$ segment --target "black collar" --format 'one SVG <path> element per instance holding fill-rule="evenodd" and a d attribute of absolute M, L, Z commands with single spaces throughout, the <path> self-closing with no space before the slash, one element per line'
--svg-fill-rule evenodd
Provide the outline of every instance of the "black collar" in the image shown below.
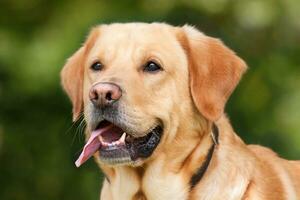
<path fill-rule="evenodd" d="M 218 127 L 214 124 L 213 123 L 212 129 L 212 133 L 211 138 L 212 136 L 213 143 L 209 150 L 208 151 L 205 161 L 203 162 L 201 166 L 193 175 L 190 180 L 190 186 L 192 190 L 202 178 L 205 172 L 206 172 L 210 162 L 212 158 L 213 153 L 216 145 L 219 144 L 219 131 Z"/>

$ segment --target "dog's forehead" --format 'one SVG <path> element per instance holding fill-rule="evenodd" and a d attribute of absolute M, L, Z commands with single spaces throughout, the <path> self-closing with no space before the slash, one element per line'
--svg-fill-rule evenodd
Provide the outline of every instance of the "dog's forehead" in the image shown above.
<path fill-rule="evenodd" d="M 176 36 L 174 27 L 164 24 L 158 24 L 130 23 L 128 24 L 122 24 L 102 25 L 98 27 L 99 34 L 96 40 L 93 48 L 91 52 L 91 57 L 100 57 L 107 60 L 114 59 L 118 56 L 123 55 L 137 56 L 141 56 L 150 52 L 175 51 L 178 46 L 178 41 L 176 40 Z"/>
<path fill-rule="evenodd" d="M 173 36 L 173 28 L 172 26 L 161 23 L 155 23 L 151 24 L 143 23 L 126 23 L 124 24 L 119 24 L 103 25 L 99 27 L 101 33 L 101 37 L 98 37 L 103 41 L 108 41 L 112 42 L 114 41 L 118 42 L 123 41 L 137 42 L 150 41 L 154 42 L 160 39 L 166 39 Z"/>

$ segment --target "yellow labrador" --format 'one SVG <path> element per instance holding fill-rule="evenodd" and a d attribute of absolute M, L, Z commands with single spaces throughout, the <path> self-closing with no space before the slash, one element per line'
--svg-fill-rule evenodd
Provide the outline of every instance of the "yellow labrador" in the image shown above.
<path fill-rule="evenodd" d="M 68 60 L 61 73 L 62 85 L 73 103 L 73 120 L 77 119 L 82 111 L 87 124 L 86 133 L 87 141 L 82 153 L 76 162 L 78 167 L 93 155 L 105 175 L 101 196 L 101 200 L 227 200 L 248 199 L 261 200 L 300 200 L 300 161 L 286 161 L 267 148 L 253 145 L 248 146 L 237 136 L 223 112 L 226 102 L 246 70 L 246 63 L 219 40 L 207 36 L 190 26 L 176 27 L 161 23 L 129 23 L 96 26 L 91 32 L 87 40 L 79 50 Z"/>

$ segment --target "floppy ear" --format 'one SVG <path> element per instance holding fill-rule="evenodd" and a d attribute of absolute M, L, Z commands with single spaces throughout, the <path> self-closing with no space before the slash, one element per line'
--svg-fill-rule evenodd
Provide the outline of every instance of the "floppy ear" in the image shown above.
<path fill-rule="evenodd" d="M 83 64 L 83 60 L 85 48 L 83 47 L 82 47 L 74 53 L 67 61 L 61 72 L 61 75 L 62 85 L 72 102 L 73 108 L 72 110 L 73 114 L 73 121 L 76 121 L 81 113 L 83 101 L 82 100 L 83 90 L 82 92 L 83 82 L 83 75 L 84 71 Z"/>
<path fill-rule="evenodd" d="M 84 68 L 85 58 L 95 41 L 98 35 L 98 29 L 94 28 L 91 32 L 87 40 L 82 47 L 78 50 L 68 59 L 61 72 L 61 77 L 62 85 L 64 89 L 68 95 L 71 100 L 73 107 L 72 111 L 73 113 L 73 121 L 76 121 L 80 115 L 83 105 L 83 86 L 84 72 Z"/>
<path fill-rule="evenodd" d="M 189 70 L 191 94 L 195 105 L 202 115 L 209 120 L 214 121 L 220 118 L 223 113 L 226 102 L 238 83 L 242 75 L 246 70 L 246 63 L 231 50 L 223 44 L 220 40 L 206 36 L 194 28 L 186 25 L 183 27 L 185 44 L 183 46 L 187 52 L 189 61 Z"/>

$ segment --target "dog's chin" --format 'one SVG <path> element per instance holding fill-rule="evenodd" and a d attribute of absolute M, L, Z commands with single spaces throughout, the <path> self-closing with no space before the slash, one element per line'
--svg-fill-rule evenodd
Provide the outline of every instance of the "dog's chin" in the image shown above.
<path fill-rule="evenodd" d="M 163 131 L 163 126 L 158 123 L 152 126 L 153 127 L 144 133 L 138 134 L 143 136 L 139 137 L 135 137 L 131 134 L 124 131 L 127 128 L 122 128 L 108 121 L 102 120 L 98 125 L 92 132 L 92 134 L 97 135 L 97 139 L 99 144 L 99 149 L 98 147 L 99 154 L 97 154 L 101 163 L 109 165 L 126 165 L 137 166 L 141 164 L 146 159 L 150 157 L 158 145 L 161 139 Z"/>

